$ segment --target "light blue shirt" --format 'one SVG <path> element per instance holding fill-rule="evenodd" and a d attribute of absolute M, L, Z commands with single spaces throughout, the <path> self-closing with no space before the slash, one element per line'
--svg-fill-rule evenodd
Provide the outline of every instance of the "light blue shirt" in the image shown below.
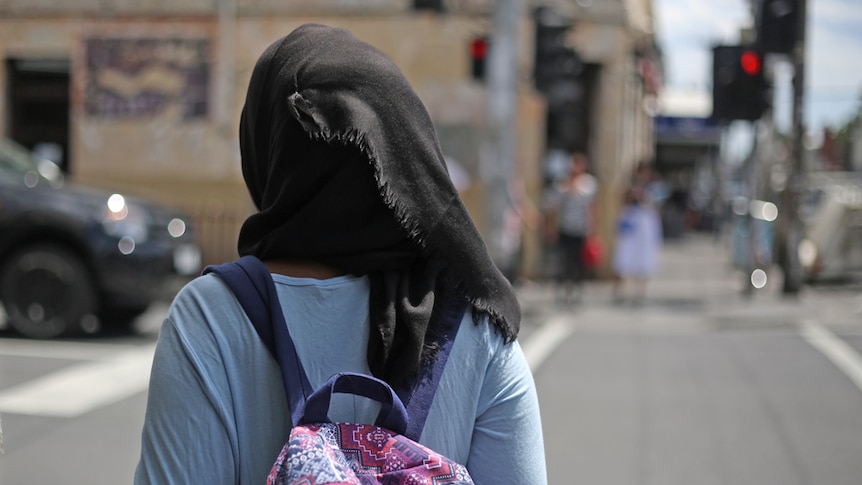
<path fill-rule="evenodd" d="M 176 296 L 162 328 L 152 369 L 146 415 L 142 436 L 142 453 L 135 477 L 135 484 L 263 484 L 291 430 L 290 416 L 279 368 L 229 289 L 216 275 L 197 277 Z M 420 443 L 466 466 L 477 484 L 543 484 L 547 482 L 539 408 L 533 379 L 518 342 L 506 346 L 487 321 L 475 326 L 469 311 L 465 315 L 431 407 Z M 369 372 L 366 355 L 370 325 L 368 315 L 369 280 L 365 277 L 345 276 L 322 280 L 273 275 L 286 322 L 310 382 L 315 389 L 338 371 Z M 376 413 L 375 406 L 361 398 L 344 395 L 330 407 L 332 421 L 373 423 Z"/>

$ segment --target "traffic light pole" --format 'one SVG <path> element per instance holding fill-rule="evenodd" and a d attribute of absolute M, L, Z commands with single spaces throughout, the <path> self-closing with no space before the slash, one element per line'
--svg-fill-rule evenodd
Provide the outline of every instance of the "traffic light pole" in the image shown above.
<path fill-rule="evenodd" d="M 800 215 L 800 200 L 804 190 L 805 173 L 804 132 L 804 95 L 807 0 L 798 0 L 797 38 L 792 55 L 794 66 L 792 128 L 792 157 L 788 184 L 782 195 L 783 214 L 786 219 L 786 229 L 784 233 L 782 267 L 784 277 L 782 290 L 785 295 L 797 295 L 802 286 L 804 276 L 799 257 L 799 245 L 803 236 L 803 227 Z"/>
<path fill-rule="evenodd" d="M 513 203 L 509 194 L 509 185 L 514 168 L 516 140 L 517 70 L 517 42 L 518 22 L 521 17 L 521 0 L 498 0 L 494 3 L 493 24 L 487 70 L 488 88 L 487 106 L 488 124 L 488 135 L 481 153 L 482 172 L 486 187 L 485 219 L 487 224 L 487 246 L 492 257 L 498 265 L 509 265 L 502 243 L 506 237 L 505 215 L 508 208 Z"/>

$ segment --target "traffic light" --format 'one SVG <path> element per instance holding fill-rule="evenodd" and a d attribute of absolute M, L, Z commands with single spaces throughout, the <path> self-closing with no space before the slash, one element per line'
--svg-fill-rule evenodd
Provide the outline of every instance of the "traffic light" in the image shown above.
<path fill-rule="evenodd" d="M 763 55 L 751 46 L 733 45 L 713 47 L 713 105 L 712 118 L 723 121 L 740 120 L 758 120 L 770 105 L 768 97 L 770 90 L 763 71 Z"/>
<path fill-rule="evenodd" d="M 558 80 L 578 77 L 582 70 L 582 62 L 575 50 L 565 44 L 565 38 L 568 31 L 572 26 L 571 22 L 556 11 L 548 7 L 540 7 L 535 10 L 535 35 L 534 82 L 536 89 L 541 92 L 547 94 Z"/>
<path fill-rule="evenodd" d="M 796 44 L 799 18 L 799 0 L 758 0 L 757 8 L 755 13 L 758 48 L 763 52 L 768 53 L 791 54 Z"/>
<path fill-rule="evenodd" d="M 471 62 L 471 74 L 473 79 L 479 81 L 485 81 L 486 61 L 489 50 L 489 43 L 487 37 L 482 36 L 480 37 L 475 37 L 470 41 L 469 50 Z"/>

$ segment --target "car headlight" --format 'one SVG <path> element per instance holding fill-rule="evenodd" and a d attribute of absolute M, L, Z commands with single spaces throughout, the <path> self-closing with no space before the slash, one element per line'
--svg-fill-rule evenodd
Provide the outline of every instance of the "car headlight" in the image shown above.
<path fill-rule="evenodd" d="M 134 241 L 138 243 L 146 241 L 148 234 L 148 214 L 144 208 L 133 204 L 129 204 L 121 194 L 113 194 L 108 198 L 102 220 L 102 226 L 107 234 L 121 239 Z"/>
<path fill-rule="evenodd" d="M 186 233 L 187 227 L 186 223 L 183 219 L 179 218 L 174 218 L 168 223 L 167 227 L 168 233 L 174 238 L 180 238 Z"/>
<path fill-rule="evenodd" d="M 200 250 L 195 244 L 184 244 L 175 248 L 173 256 L 174 267 L 178 274 L 185 276 L 197 274 L 200 270 L 202 263 L 202 255 Z"/>

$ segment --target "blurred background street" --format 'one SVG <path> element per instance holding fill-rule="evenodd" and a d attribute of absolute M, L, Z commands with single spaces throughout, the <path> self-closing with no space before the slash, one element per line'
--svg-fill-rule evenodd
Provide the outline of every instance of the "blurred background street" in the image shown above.
<path fill-rule="evenodd" d="M 524 313 L 520 341 L 534 371 L 542 407 L 551 484 L 859 484 L 862 480 L 862 105 L 862 5 L 856 0 L 737 0 L 705 3 L 686 0 L 290 0 L 0 0 L 0 413 L 4 454 L 0 454 L 0 485 L 64 483 L 100 485 L 130 482 L 137 459 L 150 365 L 162 318 L 175 291 L 207 265 L 235 259 L 238 229 L 254 210 L 241 175 L 237 127 L 252 65 L 266 46 L 306 22 L 344 27 L 391 58 L 414 87 L 436 127 L 443 160 L 495 263 L 516 286 Z M 565 302 L 554 281 L 565 268 L 563 255 L 583 266 L 588 276 L 579 297 Z M 572 193 L 583 218 L 559 217 Z M 630 285 L 640 277 L 647 284 L 641 296 Z"/>

